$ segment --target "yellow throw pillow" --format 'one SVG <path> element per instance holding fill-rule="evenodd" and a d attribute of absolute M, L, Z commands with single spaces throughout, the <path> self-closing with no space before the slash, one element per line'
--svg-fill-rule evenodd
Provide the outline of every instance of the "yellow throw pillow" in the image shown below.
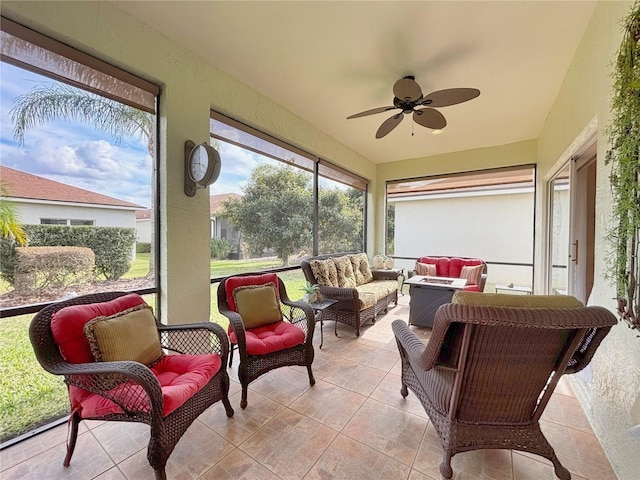
<path fill-rule="evenodd" d="M 320 286 L 338 287 L 338 279 L 337 270 L 333 258 L 329 258 L 325 259 L 314 259 L 309 262 L 313 274 Z"/>
<path fill-rule="evenodd" d="M 454 294 L 452 299 L 452 303 L 468 305 L 476 305 L 500 307 L 539 308 L 576 308 L 583 307 L 583 304 L 573 296 L 561 295 L 519 295 L 488 293 L 483 293 L 457 290 Z"/>
<path fill-rule="evenodd" d="M 95 361 L 123 361 L 128 360 L 140 362 L 148 366 L 158 361 L 163 355 L 155 319 L 151 306 L 144 304 L 123 311 L 109 317 L 101 316 L 87 322 L 84 328 Z"/>
<path fill-rule="evenodd" d="M 467 280 L 467 285 L 479 285 L 481 280 L 481 276 L 484 269 L 484 265 L 478 265 L 474 266 L 463 266 L 461 270 L 459 278 L 463 278 Z"/>
<path fill-rule="evenodd" d="M 276 293 L 275 284 L 271 282 L 259 285 L 248 285 L 235 288 L 232 293 L 236 306 L 237 311 L 242 318 L 245 328 L 249 329 L 274 323 L 282 320 L 282 313 L 279 307 L 279 302 Z"/>
<path fill-rule="evenodd" d="M 341 257 L 336 257 L 333 259 L 334 261 L 337 273 L 337 281 L 339 287 L 348 288 L 356 288 L 356 280 L 351 261 L 346 255 Z"/>
<path fill-rule="evenodd" d="M 359 286 L 371 282 L 373 278 L 369 265 L 368 260 L 366 253 L 358 253 L 360 254 L 349 255 L 350 261 L 351 261 L 357 286 Z"/>
<path fill-rule="evenodd" d="M 437 275 L 436 270 L 436 266 L 435 264 L 431 264 L 416 262 L 416 274 L 422 276 L 435 276 Z"/>

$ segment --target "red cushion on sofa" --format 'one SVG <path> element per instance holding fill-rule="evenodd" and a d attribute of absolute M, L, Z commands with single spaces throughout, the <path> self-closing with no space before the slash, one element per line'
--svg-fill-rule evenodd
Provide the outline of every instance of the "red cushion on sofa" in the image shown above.
<path fill-rule="evenodd" d="M 305 338 L 304 332 L 299 328 L 287 322 L 282 321 L 249 330 L 245 330 L 246 348 L 249 355 L 262 355 L 273 352 L 296 346 L 304 342 Z M 233 330 L 229 327 L 229 339 L 233 344 L 237 344 L 237 339 Z"/>
<path fill-rule="evenodd" d="M 159 380 L 163 396 L 163 416 L 167 416 L 182 405 L 206 384 L 221 369 L 221 358 L 218 354 L 196 355 L 165 355 L 151 370 Z M 71 385 L 69 391 L 72 410 L 77 410 L 82 418 L 98 418 L 110 414 L 123 414 L 122 408 L 114 402 L 106 398 Z M 126 408 L 139 411 L 148 412 L 149 406 L 146 395 L 141 386 L 128 383 L 125 390 L 122 385 L 111 390 L 110 394 L 117 398 L 121 397 L 122 402 L 138 402 L 130 405 Z M 132 395 L 136 390 L 140 390 L 140 396 Z M 126 394 L 120 394 L 119 390 L 126 391 Z"/>
<path fill-rule="evenodd" d="M 483 264 L 483 261 L 479 259 L 466 259 L 453 257 L 450 259 L 449 272 L 449 277 L 460 278 L 460 274 L 463 266 L 474 266 Z"/>
<path fill-rule="evenodd" d="M 261 285 L 272 281 L 276 287 L 276 294 L 279 300 L 279 287 L 278 278 L 275 273 L 267 273 L 260 275 L 254 275 L 231 277 L 226 280 L 225 285 L 225 290 L 227 298 L 227 304 L 232 311 L 237 311 L 237 310 L 233 296 L 234 289 L 241 286 L 254 285 Z"/>
<path fill-rule="evenodd" d="M 436 275 L 442 277 L 451 277 L 450 272 L 450 267 L 449 265 L 450 261 L 449 257 L 422 257 L 417 261 L 421 263 L 434 264 L 436 265 Z"/>
<path fill-rule="evenodd" d="M 144 303 L 143 299 L 137 294 L 128 294 L 106 302 L 91 304 L 76 305 L 65 307 L 53 314 L 51 322 L 51 329 L 54 340 L 58 346 L 63 358 L 70 363 L 85 363 L 94 362 L 94 358 L 91 353 L 88 341 L 84 331 L 84 326 L 88 321 L 100 316 L 110 316 L 114 314 Z"/>

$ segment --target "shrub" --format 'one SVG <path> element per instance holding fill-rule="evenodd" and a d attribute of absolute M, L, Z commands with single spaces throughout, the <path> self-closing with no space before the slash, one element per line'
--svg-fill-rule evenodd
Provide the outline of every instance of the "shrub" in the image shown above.
<path fill-rule="evenodd" d="M 82 247 L 16 247 L 15 292 L 32 294 L 42 290 L 55 291 L 62 291 L 71 286 L 90 282 L 93 277 L 93 272 L 95 265 L 95 254 L 90 248 Z"/>
<path fill-rule="evenodd" d="M 232 250 L 233 246 L 229 240 L 225 238 L 216 238 L 210 240 L 211 257 L 222 260 L 226 259 Z"/>
<path fill-rule="evenodd" d="M 149 242 L 137 242 L 136 245 L 136 253 L 150 253 L 151 251 L 151 243 Z"/>
<path fill-rule="evenodd" d="M 43 225 L 24 225 L 24 229 L 29 239 L 29 246 L 33 247 L 48 246 L 73 246 L 90 248 L 95 253 L 95 273 L 103 276 L 107 279 L 118 279 L 130 269 L 131 254 L 136 238 L 135 228 L 80 226 Z M 0 275 L 10 283 L 14 282 L 15 255 L 16 243 L 7 242 L 3 238 L 0 244 L 0 253 L 2 257 L 0 264 Z"/>

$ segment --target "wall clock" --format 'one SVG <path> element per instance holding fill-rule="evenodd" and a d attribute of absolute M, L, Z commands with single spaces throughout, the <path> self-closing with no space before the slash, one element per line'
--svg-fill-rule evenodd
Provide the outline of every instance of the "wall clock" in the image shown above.
<path fill-rule="evenodd" d="M 220 154 L 206 142 L 198 145 L 189 140 L 185 142 L 185 168 L 184 191 L 186 195 L 191 197 L 195 195 L 197 189 L 203 189 L 214 183 L 220 174 L 221 164 Z"/>

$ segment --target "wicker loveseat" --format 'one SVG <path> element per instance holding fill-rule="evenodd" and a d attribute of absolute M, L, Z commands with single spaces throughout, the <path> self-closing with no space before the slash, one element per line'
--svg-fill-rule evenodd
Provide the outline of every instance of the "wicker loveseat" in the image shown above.
<path fill-rule="evenodd" d="M 389 270 L 371 270 L 365 253 L 357 254 L 337 254 L 317 256 L 302 260 L 301 266 L 307 281 L 320 286 L 320 293 L 322 297 L 338 300 L 337 304 L 324 312 L 324 320 L 331 320 L 355 327 L 356 336 L 360 336 L 360 328 L 368 319 L 375 323 L 375 317 L 382 311 L 386 312 L 391 303 L 397 304 L 398 276 L 397 271 Z"/>

